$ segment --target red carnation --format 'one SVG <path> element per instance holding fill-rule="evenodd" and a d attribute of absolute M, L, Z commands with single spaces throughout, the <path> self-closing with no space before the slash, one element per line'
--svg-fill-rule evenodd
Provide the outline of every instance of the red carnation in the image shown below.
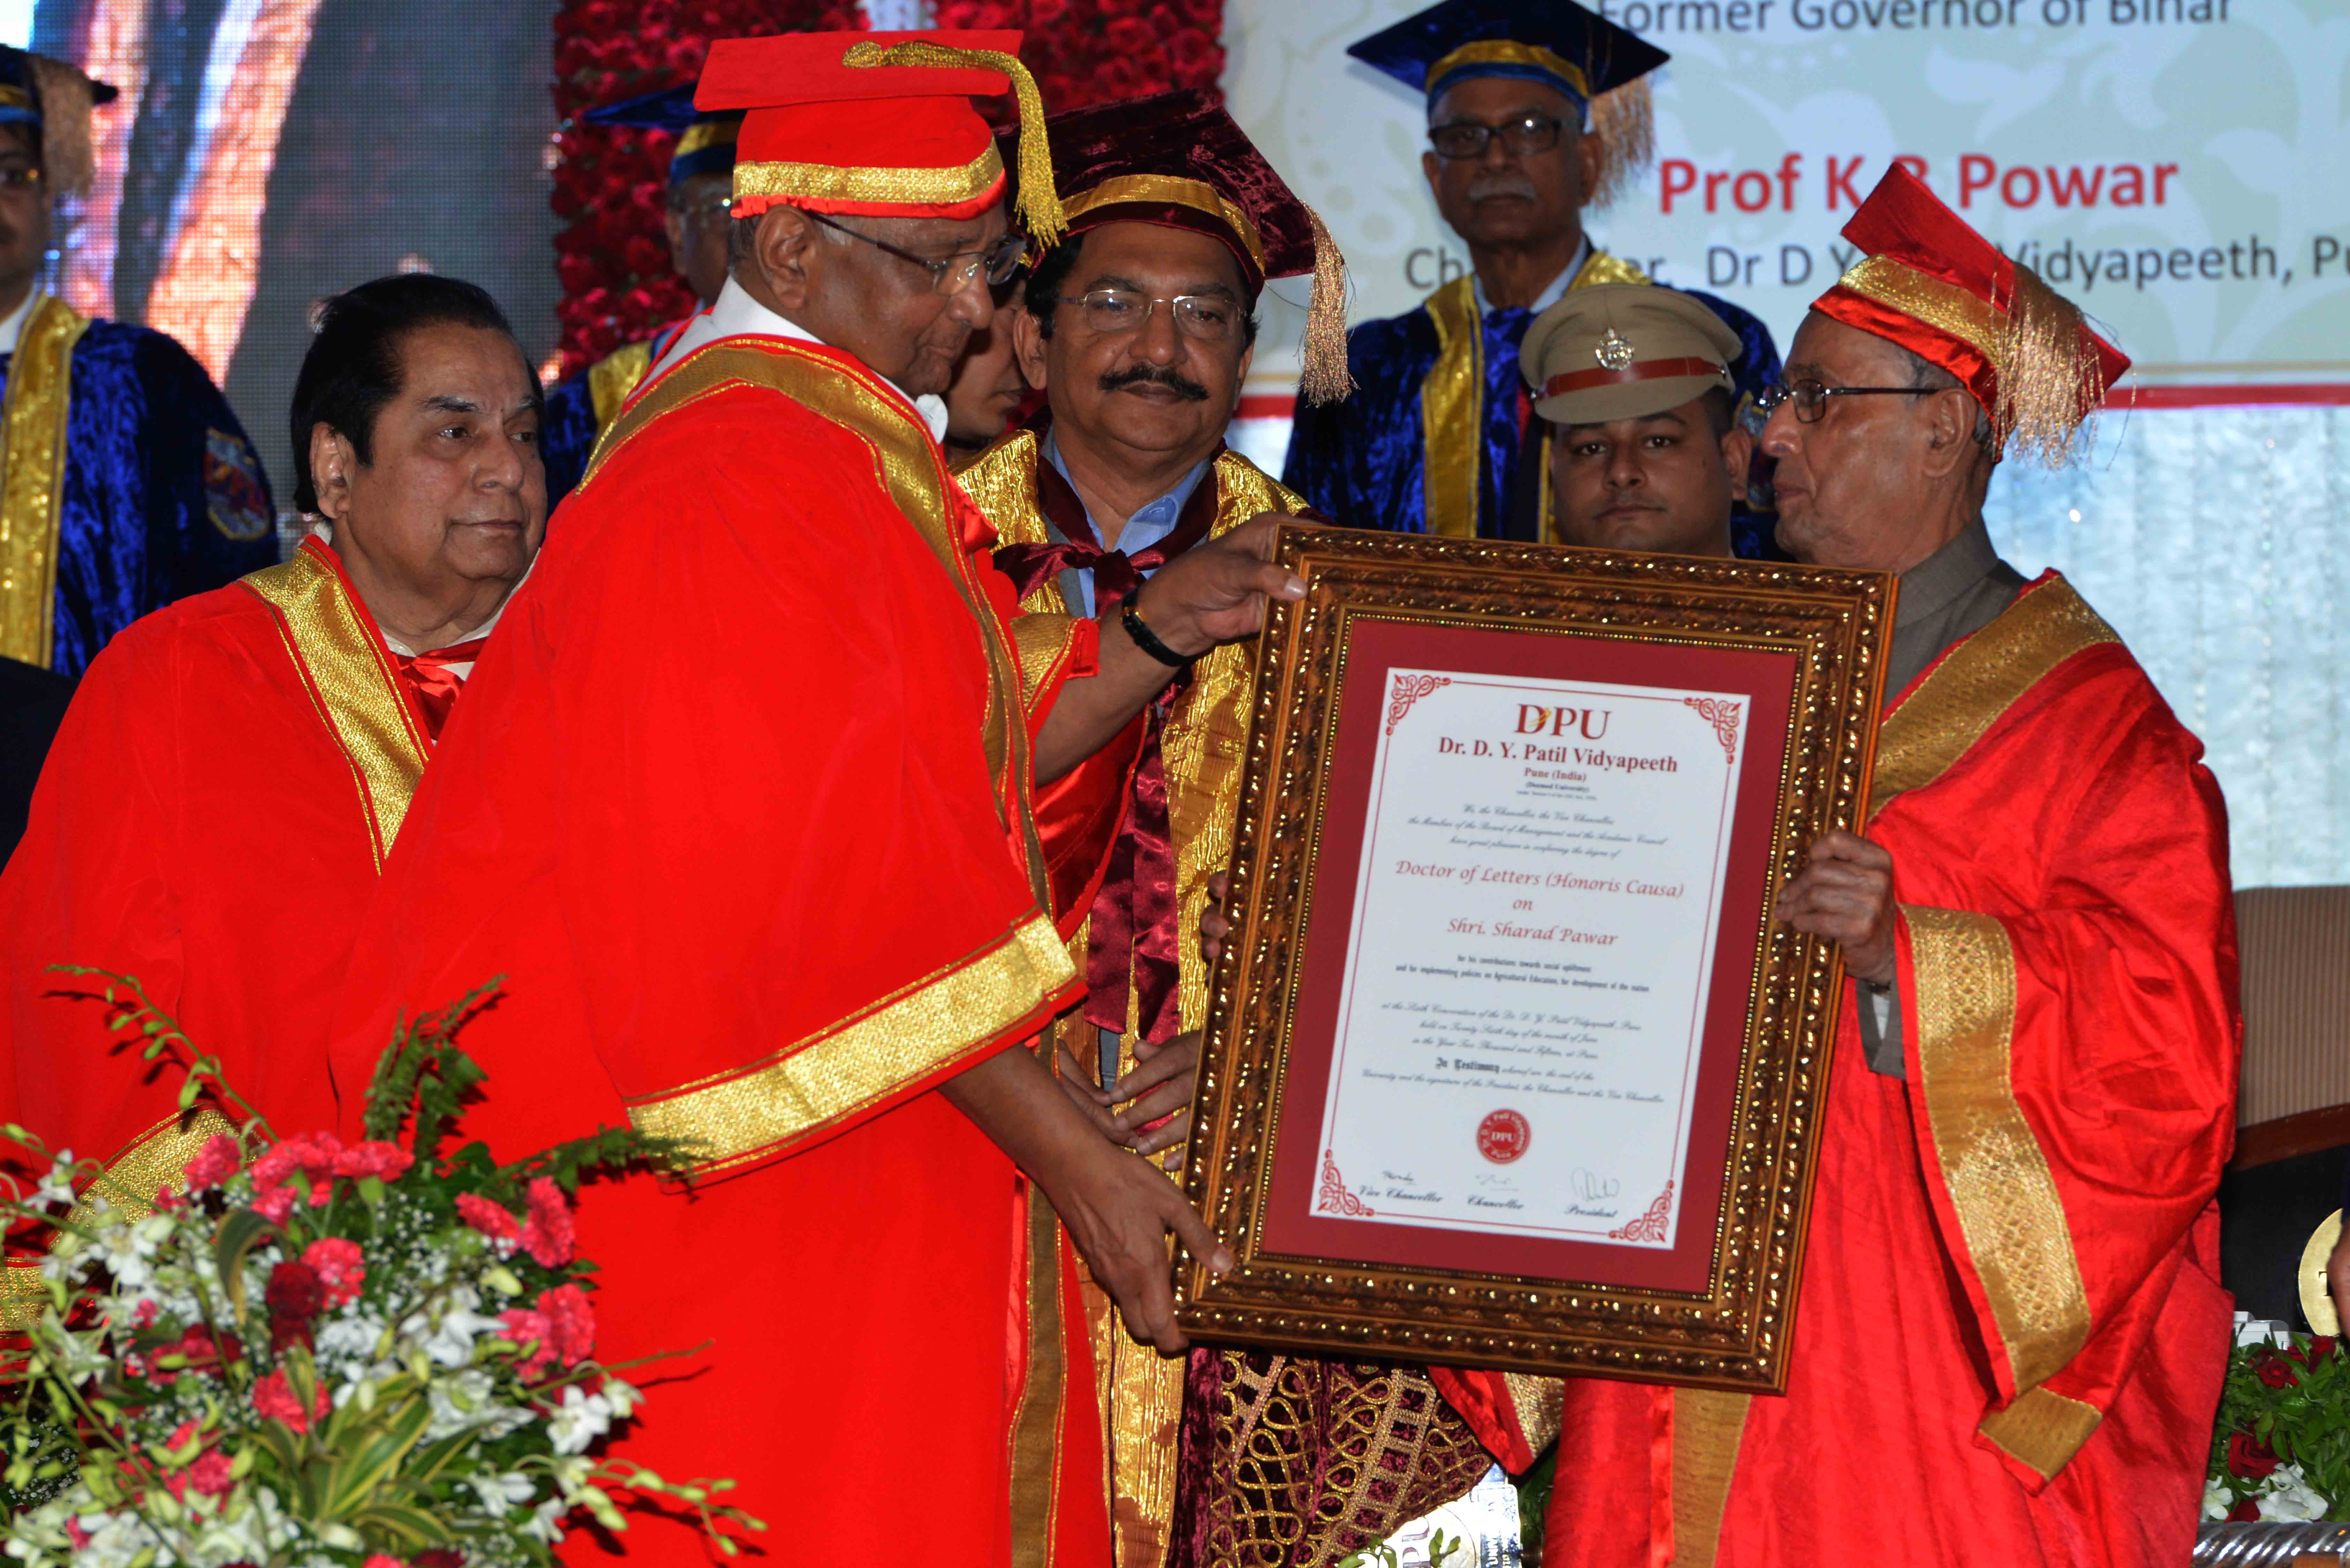
<path fill-rule="evenodd" d="M 324 1386 L 315 1388 L 313 1410 L 306 1412 L 295 1396 L 286 1372 L 275 1369 L 255 1384 L 252 1399 L 255 1413 L 265 1418 L 279 1420 L 296 1432 L 306 1432 L 313 1420 L 324 1418 L 331 1406 Z"/>
<path fill-rule="evenodd" d="M 330 1308 L 356 1299 L 365 1277 L 363 1251 L 356 1242 L 341 1238 L 326 1238 L 311 1243 L 302 1255 L 301 1263 L 313 1270 L 324 1287 L 324 1303 Z"/>
<path fill-rule="evenodd" d="M 522 1224 L 511 1212 L 494 1201 L 478 1194 L 469 1192 L 457 1195 L 455 1204 L 460 1215 L 470 1227 L 497 1242 L 515 1242 L 523 1233 Z"/>
<path fill-rule="evenodd" d="M 316 1269 L 302 1262 L 282 1262 L 273 1269 L 264 1295 L 270 1317 L 272 1349 L 282 1350 L 290 1344 L 313 1345 L 312 1322 L 328 1303 L 328 1287 Z"/>
<path fill-rule="evenodd" d="M 198 1493 L 208 1496 L 221 1496 L 231 1490 L 234 1483 L 231 1473 L 233 1462 L 228 1456 L 216 1450 L 204 1453 L 194 1461 L 188 1472 L 189 1483 Z"/>
<path fill-rule="evenodd" d="M 235 1174 L 243 1166 L 242 1151 L 235 1138 L 227 1133 L 213 1135 L 184 1167 L 186 1189 L 192 1194 L 218 1185 Z"/>
<path fill-rule="evenodd" d="M 356 1179 L 371 1177 L 387 1181 L 398 1180 L 414 1163 L 412 1155 L 389 1141 L 368 1140 L 353 1146 L 338 1155 L 333 1163 L 333 1175 Z"/>
<path fill-rule="evenodd" d="M 536 1306 L 550 1326 L 556 1350 L 567 1366 L 575 1364 L 594 1355 L 595 1329 L 593 1311 L 585 1293 L 577 1285 L 567 1283 L 542 1293 Z"/>
<path fill-rule="evenodd" d="M 572 1214 L 560 1189 L 549 1177 L 534 1178 L 528 1186 L 529 1217 L 520 1237 L 521 1247 L 545 1268 L 558 1268 L 571 1261 L 575 1241 Z"/>
<path fill-rule="evenodd" d="M 546 1316 L 540 1312 L 517 1308 L 505 1310 L 498 1314 L 504 1338 L 525 1349 L 525 1358 L 516 1364 L 516 1374 L 525 1378 L 535 1377 L 557 1354 L 555 1331 Z"/>

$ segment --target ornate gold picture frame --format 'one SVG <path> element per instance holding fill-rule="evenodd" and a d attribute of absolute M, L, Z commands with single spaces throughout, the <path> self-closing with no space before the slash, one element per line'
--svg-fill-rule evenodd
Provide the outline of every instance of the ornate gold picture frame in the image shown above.
<path fill-rule="evenodd" d="M 1239 1264 L 1222 1279 L 1178 1258 L 1179 1319 L 1195 1335 L 1287 1348 L 1753 1390 L 1783 1388 L 1826 1065 L 1844 989 L 1835 946 L 1771 921 L 1769 903 L 1819 833 L 1863 820 L 1895 586 L 1889 576 L 1783 565 L 1585 551 L 1285 524 L 1277 557 L 1308 584 L 1302 602 L 1274 605 L 1263 640 L 1227 908 L 1234 924 L 1215 973 L 1184 1183 Z"/>

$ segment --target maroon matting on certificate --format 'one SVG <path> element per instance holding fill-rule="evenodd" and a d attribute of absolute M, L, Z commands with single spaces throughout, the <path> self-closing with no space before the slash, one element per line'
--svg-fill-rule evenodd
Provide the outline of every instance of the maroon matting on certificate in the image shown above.
<path fill-rule="evenodd" d="M 1300 524 L 1283 529 L 1280 557 L 1308 582 L 1304 602 L 1274 607 L 1262 655 L 1230 894 L 1235 929 L 1216 973 L 1185 1183 L 1240 1265 L 1219 1280 L 1187 1258 L 1177 1272 L 1181 1321 L 1195 1334 L 1261 1344 L 1747 1388 L 1783 1387 L 1825 1057 L 1842 984 L 1834 946 L 1773 923 L 1769 902 L 1820 830 L 1852 826 L 1866 798 L 1893 581 L 1878 574 L 1379 535 Z"/>

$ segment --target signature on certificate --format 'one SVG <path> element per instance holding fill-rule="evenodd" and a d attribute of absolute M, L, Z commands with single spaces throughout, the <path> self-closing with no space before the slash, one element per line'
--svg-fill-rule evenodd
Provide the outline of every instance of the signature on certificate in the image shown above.
<path fill-rule="evenodd" d="M 1599 1176 L 1585 1168 L 1577 1168 L 1570 1173 L 1569 1184 L 1573 1196 L 1579 1201 L 1593 1201 L 1617 1197 L 1620 1191 L 1620 1181 L 1613 1178 Z"/>

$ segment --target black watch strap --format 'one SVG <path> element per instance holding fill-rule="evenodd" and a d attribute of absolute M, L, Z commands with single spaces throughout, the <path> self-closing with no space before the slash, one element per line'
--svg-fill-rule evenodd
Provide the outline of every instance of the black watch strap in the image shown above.
<path fill-rule="evenodd" d="M 1192 658 L 1178 654 L 1164 644 L 1141 618 L 1136 607 L 1139 592 L 1138 588 L 1129 591 L 1119 602 L 1122 626 L 1129 638 L 1141 650 L 1156 660 L 1171 668 L 1181 669 L 1192 662 Z"/>

